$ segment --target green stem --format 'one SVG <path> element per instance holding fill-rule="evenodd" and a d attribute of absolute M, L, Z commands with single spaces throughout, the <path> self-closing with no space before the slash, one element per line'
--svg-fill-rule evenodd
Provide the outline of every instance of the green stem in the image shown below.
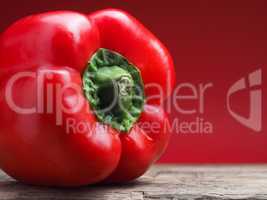
<path fill-rule="evenodd" d="M 85 95 L 87 98 L 99 121 L 110 125 L 117 130 L 125 132 L 129 131 L 133 125 L 138 119 L 143 109 L 144 101 L 144 93 L 143 82 L 139 71 L 135 66 L 128 62 L 126 58 L 116 52 L 105 49 L 99 49 L 93 56 L 89 62 L 83 76 L 83 84 Z"/>

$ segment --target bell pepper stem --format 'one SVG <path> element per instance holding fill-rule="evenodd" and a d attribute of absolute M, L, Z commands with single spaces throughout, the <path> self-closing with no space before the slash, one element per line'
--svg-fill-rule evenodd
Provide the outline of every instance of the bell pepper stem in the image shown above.
<path fill-rule="evenodd" d="M 135 66 L 128 62 L 128 60 L 116 52 L 105 49 L 99 49 L 93 56 L 89 62 L 83 76 L 83 86 L 85 95 L 99 121 L 110 125 L 114 128 L 122 132 L 128 132 L 136 121 L 137 121 L 143 109 L 144 102 L 145 100 L 143 82 L 139 71 Z"/>

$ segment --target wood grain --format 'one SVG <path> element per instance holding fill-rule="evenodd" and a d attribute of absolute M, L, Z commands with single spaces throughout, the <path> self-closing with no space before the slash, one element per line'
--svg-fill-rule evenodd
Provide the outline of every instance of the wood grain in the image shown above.
<path fill-rule="evenodd" d="M 45 200 L 49 199 L 54 200 L 85 200 L 89 199 L 96 200 L 151 200 L 163 199 L 167 200 L 190 199 L 200 200 L 203 199 L 207 200 L 212 199 L 267 199 L 267 165 L 261 165 L 213 166 L 208 165 L 200 166 L 181 166 L 159 165 L 154 167 L 145 175 L 137 181 L 131 183 L 116 185 L 100 185 L 88 186 L 80 188 L 70 189 L 48 188 L 25 185 L 17 182 L 0 172 L 0 200 Z"/>

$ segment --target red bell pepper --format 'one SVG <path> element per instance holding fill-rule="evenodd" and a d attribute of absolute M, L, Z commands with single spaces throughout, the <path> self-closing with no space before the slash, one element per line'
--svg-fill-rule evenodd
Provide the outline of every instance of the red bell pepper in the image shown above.
<path fill-rule="evenodd" d="M 133 180 L 144 174 L 151 164 L 158 160 L 166 147 L 170 134 L 165 126 L 168 119 L 159 101 L 155 96 L 160 95 L 160 100 L 164 100 L 171 94 L 175 81 L 173 62 L 167 50 L 159 40 L 134 18 L 125 12 L 113 9 L 108 9 L 96 12 L 87 16 L 79 13 L 68 11 L 51 12 L 30 16 L 22 19 L 13 24 L 2 34 L 0 44 L 0 62 L 1 78 L 0 91 L 1 95 L 0 108 L 0 168 L 16 179 L 30 184 L 54 186 L 77 186 L 95 183 L 102 181 L 109 182 L 121 182 Z M 150 128 L 154 122 L 156 130 Z M 156 86 L 160 86 L 160 90 Z"/>

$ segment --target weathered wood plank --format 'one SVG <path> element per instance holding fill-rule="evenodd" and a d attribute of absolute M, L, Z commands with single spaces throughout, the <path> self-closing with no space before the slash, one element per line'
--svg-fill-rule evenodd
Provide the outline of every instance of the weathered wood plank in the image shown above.
<path fill-rule="evenodd" d="M 118 185 L 110 185 L 106 186 L 100 185 L 90 186 L 73 189 L 67 189 L 47 188 L 30 186 L 19 183 L 11 179 L 2 173 L 0 173 L 0 200 L 44 200 L 48 199 L 57 200 L 85 200 L 89 199 L 98 200 L 147 200 L 164 199 L 168 200 L 185 199 L 267 199 L 267 165 L 212 166 L 166 166 L 155 166 L 144 176 L 137 181 L 131 183 Z"/>

